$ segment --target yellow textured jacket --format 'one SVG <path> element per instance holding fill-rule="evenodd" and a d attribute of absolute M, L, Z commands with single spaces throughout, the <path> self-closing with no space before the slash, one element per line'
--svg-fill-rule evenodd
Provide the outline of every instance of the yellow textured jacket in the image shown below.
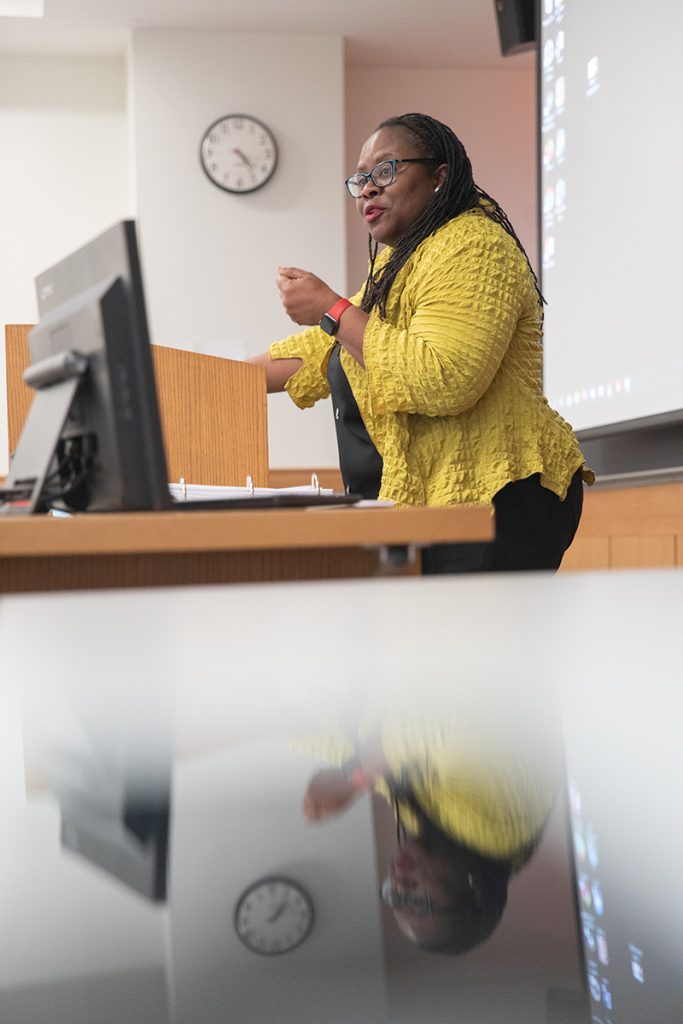
<path fill-rule="evenodd" d="M 300 752 L 339 766 L 354 756 L 370 737 L 378 736 L 392 778 L 408 783 L 426 816 L 446 834 L 491 857 L 511 860 L 515 868 L 524 858 L 528 847 L 537 839 L 551 811 L 559 785 L 562 764 L 559 722 L 550 685 L 535 694 L 520 684 L 519 692 L 508 692 L 495 685 L 490 693 L 485 688 L 479 696 L 458 689 L 454 681 L 442 687 L 429 683 L 418 691 L 404 691 L 390 683 L 374 684 L 358 727 L 358 737 L 355 741 L 333 720 L 321 721 L 321 734 L 292 741 L 292 746 Z M 411 809 L 399 799 L 397 811 L 403 824 L 412 832 L 420 831 Z M 393 804 L 388 780 L 377 778 L 375 790 Z"/>
<path fill-rule="evenodd" d="M 540 472 L 542 484 L 563 498 L 574 472 L 585 463 L 571 428 L 548 404 L 542 393 L 541 313 L 534 282 L 525 259 L 512 238 L 479 209 L 457 216 L 423 242 L 398 274 L 387 302 L 386 321 L 374 309 L 364 334 L 364 369 L 343 349 L 341 361 L 367 429 L 384 462 L 380 497 L 405 505 L 449 505 L 468 502 L 485 503 L 507 483 Z M 304 363 L 285 388 L 296 404 L 304 409 L 330 394 L 326 371 L 334 340 L 316 326 L 270 345 L 270 358 L 300 357 Z M 391 251 L 385 248 L 376 261 L 376 269 L 381 269 Z M 350 300 L 360 306 L 361 292 Z"/>

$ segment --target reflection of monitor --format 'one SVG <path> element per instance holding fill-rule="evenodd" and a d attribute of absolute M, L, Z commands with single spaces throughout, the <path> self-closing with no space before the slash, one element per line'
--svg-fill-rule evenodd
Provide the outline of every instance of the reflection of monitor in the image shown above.
<path fill-rule="evenodd" d="M 68 707 L 68 718 L 59 704 L 43 724 L 47 739 L 44 762 L 50 787 L 60 806 L 62 845 L 151 900 L 160 902 L 166 898 L 171 785 L 171 755 L 163 710 L 141 701 L 132 708 L 126 706 L 123 718 L 97 701 L 82 701 Z M 133 724 L 138 719 L 152 721 L 142 741 L 138 736 Z M 68 731 L 64 727 L 64 721 L 71 723 Z"/>
<path fill-rule="evenodd" d="M 127 801 L 118 811 L 75 798 L 61 796 L 60 800 L 61 818 L 61 838 L 63 846 L 104 870 L 147 898 L 155 902 L 165 901 L 167 893 L 167 875 L 170 804 L 168 799 L 140 803 Z"/>
<path fill-rule="evenodd" d="M 31 367 L 26 379 L 35 389 L 35 398 L 11 467 L 4 497 L 6 514 L 41 511 L 60 498 L 69 508 L 102 511 L 119 509 L 164 508 L 168 503 L 168 481 L 156 394 L 134 222 L 120 223 L 36 278 L 41 323 L 30 333 Z"/>

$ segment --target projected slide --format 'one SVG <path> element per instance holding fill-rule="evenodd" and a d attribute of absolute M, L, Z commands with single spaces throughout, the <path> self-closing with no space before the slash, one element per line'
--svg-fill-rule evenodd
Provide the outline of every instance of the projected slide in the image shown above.
<path fill-rule="evenodd" d="M 550 402 L 576 429 L 587 429 L 683 410 L 683 204 L 678 194 L 683 186 L 683 134 L 680 130 L 680 98 L 683 94 L 683 7 L 659 0 L 648 5 L 590 0 L 542 0 L 540 119 L 543 290 L 547 300 L 545 340 L 545 390 Z"/>

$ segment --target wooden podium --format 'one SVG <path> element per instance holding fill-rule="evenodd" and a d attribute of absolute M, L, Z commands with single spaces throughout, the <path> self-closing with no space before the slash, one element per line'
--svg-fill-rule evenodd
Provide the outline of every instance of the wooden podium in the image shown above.
<path fill-rule="evenodd" d="M 0 593 L 101 588 L 363 577 L 394 572 L 413 574 L 419 571 L 418 549 L 426 544 L 487 540 L 493 535 L 493 519 L 488 506 L 453 508 L 377 509 L 329 508 L 90 514 L 61 519 L 48 516 L 10 517 L 0 521 Z M 155 371 L 170 479 L 184 478 L 188 483 L 243 485 L 248 474 L 256 486 L 268 485 L 267 424 L 265 372 L 261 367 L 153 345 Z M 33 396 L 21 377 L 28 362 L 28 325 L 7 327 L 6 333 L 10 451 L 16 446 Z"/>

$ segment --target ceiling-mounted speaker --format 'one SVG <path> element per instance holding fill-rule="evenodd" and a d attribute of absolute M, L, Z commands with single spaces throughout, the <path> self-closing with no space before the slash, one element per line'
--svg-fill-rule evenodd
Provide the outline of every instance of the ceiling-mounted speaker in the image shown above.
<path fill-rule="evenodd" d="M 498 26 L 501 50 L 504 56 L 519 53 L 533 49 L 536 44 L 536 0 L 494 0 Z"/>

